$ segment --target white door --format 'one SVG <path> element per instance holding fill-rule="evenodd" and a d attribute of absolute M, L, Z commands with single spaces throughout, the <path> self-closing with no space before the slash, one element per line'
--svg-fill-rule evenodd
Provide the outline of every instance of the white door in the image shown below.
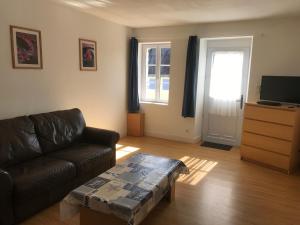
<path fill-rule="evenodd" d="M 242 124 L 242 119 L 244 104 L 247 92 L 249 68 L 250 47 L 225 47 L 220 46 L 216 47 L 207 47 L 207 54 L 205 90 L 204 109 L 203 140 L 211 142 L 236 146 L 240 145 Z"/>

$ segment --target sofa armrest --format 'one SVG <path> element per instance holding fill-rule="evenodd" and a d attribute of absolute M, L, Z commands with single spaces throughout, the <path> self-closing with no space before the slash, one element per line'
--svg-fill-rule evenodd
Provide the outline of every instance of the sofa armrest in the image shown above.
<path fill-rule="evenodd" d="M 120 137 L 119 133 L 116 133 L 118 132 L 102 129 L 94 128 L 90 127 L 86 127 L 83 132 L 84 140 L 87 141 L 91 143 L 103 144 L 108 146 L 114 149 L 117 142 L 119 141 Z"/>
<path fill-rule="evenodd" d="M 13 212 L 12 202 L 13 188 L 13 181 L 9 173 L 1 169 L 0 170 L 0 213 L 0 224 L 7 225 L 11 225 L 14 223 Z"/>

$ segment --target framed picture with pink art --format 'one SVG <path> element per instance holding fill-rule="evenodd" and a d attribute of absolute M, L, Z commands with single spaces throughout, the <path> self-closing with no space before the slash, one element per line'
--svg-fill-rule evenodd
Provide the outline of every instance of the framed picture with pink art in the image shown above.
<path fill-rule="evenodd" d="M 14 26 L 10 26 L 11 41 L 12 61 L 13 68 L 18 69 L 43 69 L 42 52 L 41 31 L 22 27 Z"/>
<path fill-rule="evenodd" d="M 96 41 L 84 39 L 79 39 L 79 43 L 80 61 L 80 70 L 85 71 L 97 71 L 97 45 Z"/>

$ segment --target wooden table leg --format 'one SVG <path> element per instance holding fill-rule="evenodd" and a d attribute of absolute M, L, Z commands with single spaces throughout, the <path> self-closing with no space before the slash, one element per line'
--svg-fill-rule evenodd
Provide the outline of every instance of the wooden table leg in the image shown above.
<path fill-rule="evenodd" d="M 175 182 L 171 187 L 169 191 L 167 193 L 165 197 L 167 201 L 171 203 L 171 202 L 175 200 Z"/>
<path fill-rule="evenodd" d="M 81 207 L 80 210 L 80 225 L 125 225 L 129 224 L 125 221 L 118 218 L 111 214 L 106 214 L 99 212 L 95 211 L 85 207 Z"/>

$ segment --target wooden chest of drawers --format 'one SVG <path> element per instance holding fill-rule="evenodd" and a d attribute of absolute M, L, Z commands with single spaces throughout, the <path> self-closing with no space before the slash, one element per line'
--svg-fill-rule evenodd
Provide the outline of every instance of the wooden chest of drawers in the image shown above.
<path fill-rule="evenodd" d="M 245 107 L 242 138 L 241 153 L 241 159 L 246 160 L 253 161 L 270 167 L 279 169 L 289 173 L 293 172 L 299 166 L 300 150 L 300 108 L 289 108 L 286 106 L 274 107 L 276 106 L 265 106 L 251 103 L 247 103 Z"/>

